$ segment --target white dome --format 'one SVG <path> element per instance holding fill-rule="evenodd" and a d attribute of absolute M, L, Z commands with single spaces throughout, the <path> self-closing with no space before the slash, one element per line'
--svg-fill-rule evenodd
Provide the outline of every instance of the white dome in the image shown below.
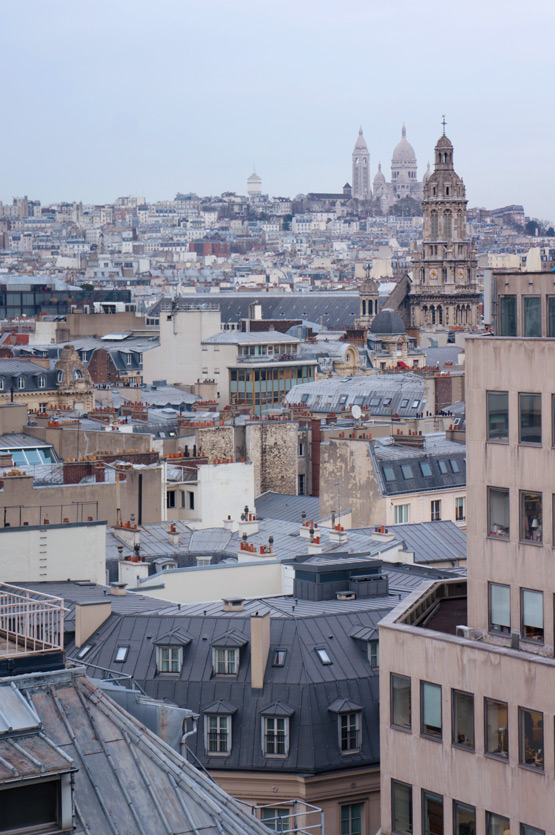
<path fill-rule="evenodd" d="M 378 185 L 386 182 L 385 176 L 384 175 L 381 169 L 381 162 L 378 166 L 378 170 L 374 178 L 374 185 Z"/>
<path fill-rule="evenodd" d="M 407 163 L 416 164 L 416 158 L 414 150 L 411 144 L 406 139 L 406 129 L 403 124 L 402 132 L 402 136 L 401 140 L 394 149 L 392 159 L 392 165 L 399 163 Z"/>

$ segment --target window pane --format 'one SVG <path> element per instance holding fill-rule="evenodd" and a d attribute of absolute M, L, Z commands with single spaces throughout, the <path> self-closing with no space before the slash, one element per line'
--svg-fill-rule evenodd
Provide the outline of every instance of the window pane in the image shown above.
<path fill-rule="evenodd" d="M 421 682 L 421 719 L 422 723 L 421 730 L 423 734 L 430 735 L 441 738 L 442 732 L 441 686 L 425 682 Z"/>
<path fill-rule="evenodd" d="M 509 586 L 491 583 L 489 585 L 489 604 L 490 608 L 489 619 L 489 625 L 490 631 L 505 633 L 509 633 L 511 624 L 510 615 L 510 590 Z"/>
<path fill-rule="evenodd" d="M 411 729 L 411 683 L 410 678 L 401 675 L 391 674 L 391 724 L 401 727 Z"/>
<path fill-rule="evenodd" d="M 452 693 L 453 702 L 452 707 L 453 722 L 452 735 L 452 740 L 453 744 L 464 746 L 470 749 L 474 749 L 474 695 L 459 691 L 453 690 Z"/>
<path fill-rule="evenodd" d="M 487 392 L 487 436 L 488 440 L 508 440 L 508 423 L 509 419 L 508 410 L 508 392 Z"/>
<path fill-rule="evenodd" d="M 508 758 L 508 726 L 507 722 L 508 714 L 508 708 L 506 703 L 499 702 L 489 699 L 485 699 L 486 742 L 486 753 L 495 755 L 504 758 Z"/>
<path fill-rule="evenodd" d="M 522 708 L 519 708 L 519 759 L 520 763 L 542 771 L 544 767 L 543 715 L 543 713 Z"/>
<path fill-rule="evenodd" d="M 426 477 L 430 477 L 432 474 L 431 468 L 429 463 L 427 462 L 421 462 L 420 465 L 421 471 L 423 476 Z"/>
<path fill-rule="evenodd" d="M 520 491 L 520 539 L 524 541 L 536 542 L 541 543 L 542 539 L 542 498 L 541 493 L 535 493 Z"/>
<path fill-rule="evenodd" d="M 392 829 L 400 835 L 412 835 L 413 830 L 412 827 L 413 818 L 412 813 L 412 788 L 408 785 L 392 781 Z"/>
<path fill-rule="evenodd" d="M 262 808 L 261 820 L 267 825 L 269 829 L 281 835 L 290 832 L 289 810 L 283 808 L 278 807 L 274 808 Z"/>
<path fill-rule="evenodd" d="M 409 505 L 399 505 L 394 507 L 395 524 L 407 524 L 409 521 Z"/>
<path fill-rule="evenodd" d="M 443 798 L 439 795 L 434 794 L 423 790 L 422 795 L 423 834 L 424 835 L 444 835 L 443 814 Z"/>
<path fill-rule="evenodd" d="M 509 819 L 503 816 L 487 812 L 486 813 L 486 835 L 510 835 L 510 823 Z"/>
<path fill-rule="evenodd" d="M 499 303 L 499 336 L 516 336 L 516 296 L 501 296 Z"/>
<path fill-rule="evenodd" d="M 465 521 L 465 497 L 457 497 L 455 500 L 455 517 L 456 521 Z"/>
<path fill-rule="evenodd" d="M 510 528 L 509 490 L 501 488 L 496 488 L 488 487 L 488 535 L 503 538 L 509 538 Z"/>
<path fill-rule="evenodd" d="M 523 336 L 528 337 L 541 337 L 541 297 L 524 296 L 523 301 Z"/>
<path fill-rule="evenodd" d="M 341 835 L 361 835 L 362 831 L 362 804 L 351 804 L 341 807 Z"/>
<path fill-rule="evenodd" d="M 520 835 L 545 835 L 545 831 L 529 826 L 525 824 L 521 824 Z"/>
<path fill-rule="evenodd" d="M 475 808 L 457 801 L 454 801 L 453 807 L 454 829 L 454 835 L 470 835 L 476 832 L 476 815 Z"/>
<path fill-rule="evenodd" d="M 522 589 L 521 592 L 521 633 L 523 638 L 543 642 L 544 637 L 543 616 L 543 592 Z"/>
<path fill-rule="evenodd" d="M 548 337 L 555 337 L 555 297 L 548 297 Z"/>
<path fill-rule="evenodd" d="M 519 443 L 541 444 L 541 395 L 537 394 L 519 394 Z"/>

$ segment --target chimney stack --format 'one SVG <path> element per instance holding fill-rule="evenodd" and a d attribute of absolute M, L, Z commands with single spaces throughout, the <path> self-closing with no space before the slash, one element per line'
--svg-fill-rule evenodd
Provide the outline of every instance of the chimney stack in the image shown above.
<path fill-rule="evenodd" d="M 251 638 L 251 689 L 263 689 L 264 685 L 264 678 L 270 647 L 270 631 L 271 621 L 270 614 L 268 613 L 261 616 L 255 615 L 250 618 Z"/>

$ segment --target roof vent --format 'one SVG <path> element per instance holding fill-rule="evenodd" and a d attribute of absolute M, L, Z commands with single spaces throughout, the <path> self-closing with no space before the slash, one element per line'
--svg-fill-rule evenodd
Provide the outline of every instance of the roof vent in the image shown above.
<path fill-rule="evenodd" d="M 223 611 L 243 611 L 244 607 L 244 600 L 240 598 L 236 598 L 228 599 L 224 598 L 222 602 L 223 602 Z"/>
<path fill-rule="evenodd" d="M 337 600 L 347 601 L 348 600 L 356 600 L 356 593 L 353 591 L 344 590 L 346 591 L 340 591 L 336 593 Z"/>

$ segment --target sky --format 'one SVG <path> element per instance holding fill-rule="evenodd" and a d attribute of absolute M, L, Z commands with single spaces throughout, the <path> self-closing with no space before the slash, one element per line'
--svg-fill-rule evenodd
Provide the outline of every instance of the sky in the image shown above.
<path fill-rule="evenodd" d="M 20 4 L 3 1 L 0 30 L 1 105 L 0 154 L 0 201 L 25 194 L 44 203 L 62 200 L 104 203 L 132 193 L 150 200 L 172 199 L 178 191 L 207 195 L 230 191 L 246 194 L 246 179 L 255 165 L 266 194 L 285 197 L 312 191 L 338 191 L 351 177 L 351 153 L 361 124 L 371 155 L 371 179 L 380 161 L 388 179 L 392 152 L 400 136 L 403 121 L 423 175 L 440 132 L 443 113 L 455 151 L 455 168 L 465 181 L 470 206 L 492 208 L 520 202 L 529 216 L 555 220 L 555 108 L 553 104 L 555 4 L 552 0 L 463 0 L 181 0 L 28 0 Z"/>

